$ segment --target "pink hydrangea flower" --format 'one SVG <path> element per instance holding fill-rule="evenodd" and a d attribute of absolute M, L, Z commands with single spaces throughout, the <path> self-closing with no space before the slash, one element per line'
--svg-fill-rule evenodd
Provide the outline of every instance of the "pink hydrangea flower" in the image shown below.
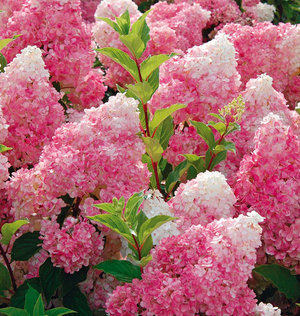
<path fill-rule="evenodd" d="M 199 312 L 208 315 L 250 315 L 256 305 L 255 294 L 246 285 L 256 261 L 256 250 L 261 244 L 260 237 L 262 230 L 258 223 L 263 220 L 257 213 L 253 212 L 246 216 L 240 216 L 235 219 L 222 219 L 211 223 L 206 226 L 193 226 L 183 234 L 163 239 L 160 243 L 152 252 L 153 259 L 146 267 L 141 280 L 136 279 L 131 283 L 117 288 L 107 302 L 107 312 L 114 315 L 134 315 L 138 313 L 142 315 L 176 315 L 180 316 L 194 315 Z"/>
<path fill-rule="evenodd" d="M 236 201 L 236 199 L 230 187 L 227 183 L 224 175 L 218 172 L 211 172 L 207 171 L 204 173 L 199 173 L 196 178 L 185 183 L 181 183 L 178 189 L 176 190 L 175 195 L 168 203 L 175 216 L 180 217 L 180 220 L 178 225 L 181 231 L 184 231 L 193 225 L 206 225 L 216 219 L 232 217 L 236 211 L 233 206 Z"/>
<path fill-rule="evenodd" d="M 30 165 L 37 163 L 44 145 L 49 143 L 55 131 L 64 121 L 64 115 L 62 106 L 57 102 L 62 96 L 53 87 L 49 81 L 49 73 L 45 66 L 40 49 L 34 46 L 28 46 L 5 68 L 5 72 L 0 74 L 0 102 L 3 115 L 2 122 L 3 120 L 9 125 L 8 133 L 5 144 L 14 149 L 5 153 L 9 158 L 10 163 L 15 167 Z M 2 128 L 1 134 L 8 131 Z"/>
<path fill-rule="evenodd" d="M 299 200 L 297 193 L 300 189 L 300 172 L 299 174 L 300 161 L 298 153 L 300 144 L 299 139 L 295 134 L 292 128 L 284 123 L 280 117 L 271 113 L 265 119 L 262 125 L 255 134 L 253 154 L 245 156 L 241 163 L 237 177 L 237 181 L 234 187 L 234 191 L 238 199 L 239 212 L 244 213 L 251 209 L 255 210 L 261 214 L 265 219 L 263 226 L 263 236 L 264 248 L 267 254 L 273 256 L 281 263 L 288 267 L 294 268 L 298 272 L 300 271 L 299 256 L 300 251 L 299 244 L 300 221 L 299 220 L 300 213 Z"/>
<path fill-rule="evenodd" d="M 50 221 L 46 220 L 42 222 L 40 233 L 43 241 L 42 248 L 49 252 L 53 265 L 57 267 L 64 268 L 65 272 L 72 274 L 77 271 L 78 271 L 84 266 L 98 263 L 99 259 L 104 247 L 103 235 L 97 233 L 95 228 L 85 220 L 79 222 L 77 219 L 68 217 L 65 221 L 61 230 L 58 223 L 55 220 L 55 218 Z"/>

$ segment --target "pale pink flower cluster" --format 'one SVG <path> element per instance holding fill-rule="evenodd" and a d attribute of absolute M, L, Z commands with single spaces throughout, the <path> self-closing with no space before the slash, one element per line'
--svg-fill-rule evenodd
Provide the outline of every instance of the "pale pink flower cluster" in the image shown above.
<path fill-rule="evenodd" d="M 165 215 L 169 216 L 174 217 L 174 214 L 167 203 L 164 201 L 162 196 L 158 190 L 151 193 L 147 197 L 143 204 L 143 211 L 148 218 L 154 217 L 158 215 Z M 164 224 L 157 229 L 151 234 L 153 241 L 153 245 L 158 245 L 161 240 L 167 237 L 177 235 L 181 232 L 177 229 L 177 225 L 175 221 L 171 221 Z"/>
<path fill-rule="evenodd" d="M 267 21 L 271 22 L 274 18 L 274 14 L 276 11 L 276 9 L 274 5 L 270 5 L 267 3 L 262 3 L 260 2 L 253 6 L 248 7 L 250 8 L 244 7 L 246 9 L 247 13 L 252 13 L 258 22 L 262 22 Z"/>
<path fill-rule="evenodd" d="M 53 87 L 49 80 L 49 73 L 45 66 L 40 49 L 34 46 L 28 46 L 19 53 L 14 59 L 5 69 L 5 72 L 0 74 L 0 104 L 3 116 L 1 120 L 6 122 L 9 126 L 5 144 L 14 149 L 7 152 L 10 163 L 15 167 L 30 165 L 34 165 L 38 160 L 44 145 L 49 143 L 55 131 L 64 121 L 64 114 L 62 106 L 57 102 L 62 96 Z M 4 132 L 2 128 L 1 134 Z"/>
<path fill-rule="evenodd" d="M 193 225 L 206 225 L 216 219 L 232 217 L 235 212 L 233 205 L 237 201 L 230 187 L 227 183 L 225 177 L 219 172 L 211 172 L 207 171 L 203 173 L 199 173 L 196 178 L 185 183 L 181 183 L 179 187 L 176 191 L 174 197 L 169 201 L 169 205 L 175 216 L 181 218 L 178 225 L 181 231 L 184 231 Z"/>
<path fill-rule="evenodd" d="M 160 71 L 160 85 L 150 102 L 152 113 L 159 109 L 168 107 L 176 103 L 182 103 L 187 105 L 187 107 L 176 112 L 174 116 L 174 123 L 176 124 L 191 119 L 199 121 L 204 121 L 211 120 L 209 113 L 218 111 L 224 104 L 228 104 L 238 94 L 240 83 L 240 76 L 236 69 L 235 51 L 233 46 L 224 34 L 220 34 L 213 40 L 200 46 L 196 46 L 188 50 L 186 54 L 181 58 L 177 57 L 170 60 L 161 66 Z"/>
<path fill-rule="evenodd" d="M 261 302 L 255 307 L 254 312 L 253 310 L 255 316 L 279 316 L 281 315 L 281 311 L 278 307 L 274 307 L 272 304 L 268 303 L 266 304 L 262 302 Z"/>
<path fill-rule="evenodd" d="M 132 284 L 117 287 L 107 302 L 107 312 L 113 315 L 136 315 L 139 311 L 139 315 L 174 315 L 183 316 L 194 315 L 199 312 L 208 315 L 251 315 L 256 303 L 254 292 L 248 288 L 247 282 L 256 261 L 256 250 L 261 244 L 260 237 L 262 229 L 257 223 L 263 220 L 255 211 L 245 216 L 241 215 L 234 219 L 222 219 L 218 221 L 214 221 L 206 226 L 193 226 L 183 234 L 163 239 L 160 243 L 152 252 L 153 259 L 146 267 L 141 280 L 135 279 Z"/>
<path fill-rule="evenodd" d="M 72 274 L 75 272 L 80 270 L 83 266 L 87 266 L 98 263 L 99 259 L 104 247 L 104 243 L 102 234 L 97 233 L 95 227 L 88 223 L 87 220 L 79 221 L 75 218 L 67 217 L 61 229 L 53 217 L 51 221 L 48 220 L 42 221 L 41 231 L 40 229 L 41 238 L 43 241 L 42 245 L 43 249 L 49 252 L 53 265 L 57 267 L 64 268 L 65 272 Z"/>
<path fill-rule="evenodd" d="M 245 110 L 239 123 L 241 127 L 241 131 L 232 134 L 228 137 L 236 144 L 236 155 L 232 153 L 228 153 L 228 159 L 222 163 L 226 166 L 225 170 L 230 183 L 234 181 L 240 162 L 245 154 L 250 154 L 254 148 L 254 139 L 255 133 L 260 126 L 263 118 L 271 112 L 272 112 L 280 116 L 285 124 L 290 125 L 296 131 L 297 128 L 296 121 L 298 114 L 294 111 L 289 110 L 287 103 L 282 93 L 278 92 L 272 87 L 273 80 L 270 76 L 263 74 L 254 79 L 250 79 L 246 86 L 246 88 L 242 95 L 245 102 Z"/>
<path fill-rule="evenodd" d="M 295 102 L 300 100 L 300 92 L 295 81 L 299 74 L 300 60 L 300 25 L 292 25 L 288 23 L 284 24 L 274 25 L 268 22 L 263 23 L 259 23 L 253 26 L 244 26 L 237 24 L 227 24 L 221 31 L 229 35 L 229 39 L 234 45 L 237 55 L 238 66 L 237 68 L 241 76 L 242 86 L 245 86 L 249 79 L 256 78 L 260 73 L 265 73 L 272 77 L 274 88 L 278 91 L 284 93 L 286 99 L 290 101 L 292 107 L 295 107 Z"/>
<path fill-rule="evenodd" d="M 149 173 L 146 166 L 141 161 L 141 157 L 145 150 L 142 140 L 136 135 L 139 131 L 139 114 L 137 110 L 138 102 L 121 94 L 110 98 L 108 102 L 99 107 L 87 110 L 81 121 L 62 125 L 56 131 L 51 143 L 44 147 L 38 163 L 32 170 L 18 170 L 13 176 L 9 183 L 8 192 L 9 198 L 13 203 L 13 210 L 17 217 L 31 216 L 34 212 L 44 216 L 60 213 L 59 208 L 63 203 L 58 197 L 68 194 L 72 197 L 82 197 L 93 192 L 103 202 L 110 202 L 114 196 L 119 197 L 123 196 L 127 199 L 131 195 L 148 187 Z"/>
<path fill-rule="evenodd" d="M 195 45 L 200 45 L 202 42 L 202 31 L 205 27 L 210 15 L 209 11 L 203 10 L 198 4 L 192 5 L 187 3 L 177 4 L 169 4 L 165 2 L 159 2 L 152 7 L 153 10 L 147 18 L 147 22 L 150 28 L 150 39 L 144 56 L 162 54 L 169 54 L 173 52 L 182 52 Z M 141 15 L 135 3 L 129 0 L 115 1 L 104 0 L 99 4 L 94 17 L 107 17 L 112 19 L 116 16 L 120 16 L 128 8 L 132 22 L 136 21 Z M 119 41 L 119 35 L 112 28 L 102 21 L 96 21 L 93 30 L 94 37 L 97 44 L 100 48 L 110 46 L 125 50 L 125 46 Z M 103 55 L 99 54 L 98 56 L 101 61 L 108 69 L 105 78 L 105 83 L 114 88 L 117 84 L 124 85 L 132 80 L 128 73 L 120 66 Z M 197 29 L 197 33 L 190 33 L 192 27 Z"/>
<path fill-rule="evenodd" d="M 239 212 L 246 213 L 249 208 L 258 211 L 265 219 L 263 226 L 263 240 L 266 253 L 273 256 L 287 267 L 295 268 L 296 271 L 300 272 L 299 252 L 300 254 L 299 242 L 300 226 L 299 215 L 300 217 L 299 197 L 297 193 L 300 189 L 300 168 L 299 149 L 300 143 L 299 139 L 291 127 L 285 124 L 279 116 L 271 113 L 265 119 L 262 125 L 255 134 L 253 154 L 245 156 L 241 163 L 237 177 L 237 181 L 234 187 L 234 191 L 238 199 Z"/>
<path fill-rule="evenodd" d="M 93 63 L 95 59 L 95 52 L 93 52 L 91 32 L 82 20 L 80 6 L 80 0 L 70 0 L 66 1 L 54 0 L 25 0 L 22 7 L 15 11 L 9 19 L 7 25 L 1 29 L 3 37 L 11 37 L 17 34 L 22 34 L 15 41 L 2 51 L 9 61 L 23 48 L 29 45 L 35 45 L 41 47 L 46 66 L 50 73 L 52 81 L 60 82 L 62 90 L 70 92 L 69 98 L 81 108 L 85 108 L 98 105 L 104 96 L 105 88 L 102 83 L 102 72 L 97 71 L 92 69 Z M 92 92 L 87 96 L 84 95 L 84 86 L 92 84 Z"/>

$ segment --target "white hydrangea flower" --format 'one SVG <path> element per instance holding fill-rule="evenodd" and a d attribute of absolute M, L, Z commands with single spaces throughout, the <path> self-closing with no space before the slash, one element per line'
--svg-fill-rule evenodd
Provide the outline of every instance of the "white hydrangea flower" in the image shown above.
<path fill-rule="evenodd" d="M 274 18 L 274 14 L 276 10 L 275 6 L 274 5 L 270 5 L 266 3 L 262 3 L 260 2 L 254 7 L 253 7 L 252 11 L 258 18 L 259 22 L 269 21 L 270 23 Z"/>
<path fill-rule="evenodd" d="M 266 304 L 262 302 L 260 302 L 255 308 L 253 311 L 254 315 L 257 316 L 280 316 L 281 314 L 281 310 L 277 307 L 273 307 L 273 305 L 269 303 Z"/>

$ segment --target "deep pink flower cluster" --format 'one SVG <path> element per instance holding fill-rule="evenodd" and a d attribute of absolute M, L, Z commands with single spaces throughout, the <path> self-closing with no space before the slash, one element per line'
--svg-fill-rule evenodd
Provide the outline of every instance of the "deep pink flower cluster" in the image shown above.
<path fill-rule="evenodd" d="M 31 216 L 34 212 L 43 216 L 59 213 L 62 201 L 56 199 L 68 193 L 72 197 L 83 197 L 93 192 L 102 202 L 110 202 L 114 196 L 127 198 L 133 194 L 147 188 L 149 179 L 149 173 L 147 167 L 141 161 L 141 157 L 145 150 L 142 140 L 136 135 L 139 131 L 139 114 L 137 110 L 138 102 L 121 94 L 110 98 L 108 102 L 99 107 L 87 110 L 81 121 L 62 125 L 56 131 L 52 141 L 49 145 L 45 146 L 38 163 L 33 169 L 27 170 L 22 169 L 17 171 L 9 182 L 8 193 L 10 199 L 13 203 L 13 211 L 17 218 Z"/>
<path fill-rule="evenodd" d="M 211 41 L 200 46 L 196 46 L 192 48 L 182 57 L 175 57 L 161 66 L 160 85 L 150 102 L 151 109 L 154 113 L 158 109 L 168 107 L 176 103 L 182 103 L 187 105 L 187 107 L 176 112 L 174 116 L 174 120 L 175 124 L 191 119 L 199 121 L 204 121 L 211 120 L 211 117 L 207 115 L 212 112 L 218 112 L 219 109 L 230 102 L 238 94 L 240 83 L 240 77 L 236 69 L 235 51 L 233 46 L 223 33 Z"/>
<path fill-rule="evenodd" d="M 300 55 L 300 25 L 292 25 L 288 23 L 284 24 L 274 25 L 268 22 L 263 23 L 259 23 L 253 26 L 244 26 L 237 24 L 227 24 L 221 31 L 229 35 L 229 39 L 234 45 L 237 55 L 238 66 L 237 68 L 241 76 L 243 87 L 245 86 L 249 79 L 254 78 L 263 73 L 270 75 L 273 79 L 274 88 L 278 91 L 284 93 L 286 99 L 290 101 L 290 105 L 294 107 L 300 96 L 298 88 L 294 92 L 295 82 L 295 77 L 299 79 Z M 298 96 L 293 94 L 298 92 Z"/>
<path fill-rule="evenodd" d="M 65 220 L 61 229 L 53 217 L 51 221 L 47 220 L 42 222 L 40 233 L 43 241 L 42 245 L 43 249 L 49 252 L 53 265 L 57 267 L 64 268 L 65 272 L 73 274 L 75 272 L 80 270 L 83 266 L 87 266 L 98 263 L 99 259 L 104 247 L 104 243 L 102 234 L 97 233 L 95 227 L 88 223 L 87 220 L 79 221 L 74 218 L 69 217 Z"/>
<path fill-rule="evenodd" d="M 132 284 L 117 287 L 107 302 L 107 312 L 113 315 L 134 315 L 138 313 L 142 315 L 176 315 L 181 316 L 194 315 L 199 312 L 208 315 L 251 315 L 256 303 L 254 292 L 248 288 L 247 282 L 256 261 L 256 250 L 261 244 L 260 237 L 262 229 L 257 223 L 263 220 L 257 213 L 253 212 L 246 216 L 241 215 L 235 219 L 222 219 L 211 223 L 206 226 L 193 226 L 183 234 L 163 239 L 160 243 L 152 252 L 153 259 L 146 267 L 141 280 L 135 279 Z"/>
<path fill-rule="evenodd" d="M 83 19 L 87 22 L 91 23 L 95 21 L 94 16 L 96 9 L 99 3 L 99 0 L 81 0 L 81 10 Z"/>
<path fill-rule="evenodd" d="M 3 51 L 9 62 L 23 48 L 29 45 L 35 45 L 42 49 L 44 59 L 46 66 L 50 73 L 52 81 L 60 82 L 62 90 L 70 92 L 69 98 L 80 107 L 85 108 L 98 105 L 101 101 L 105 92 L 105 88 L 102 83 L 102 73 L 92 69 L 93 64 L 95 57 L 95 53 L 92 48 L 91 33 L 83 21 L 81 15 L 80 4 L 80 0 L 70 0 L 66 1 L 56 0 L 26 0 L 19 10 L 14 11 L 7 24 L 1 31 L 3 37 L 11 37 L 17 34 L 22 35 L 17 39 Z M 87 96 L 81 95 L 85 92 L 83 86 L 92 85 L 92 92 Z"/>
<path fill-rule="evenodd" d="M 237 182 L 233 188 L 238 199 L 239 211 L 244 214 L 249 210 L 255 210 L 266 219 L 263 224 L 263 240 L 266 253 L 275 257 L 278 261 L 283 263 L 285 266 L 295 268 L 296 271 L 300 271 L 299 255 L 300 251 L 299 245 L 300 223 L 299 218 L 300 214 L 299 197 L 297 193 L 300 189 L 300 165 L 299 152 L 300 140 L 291 128 L 278 116 L 271 113 L 265 119 L 264 123 L 258 130 L 255 135 L 254 144 L 254 152 L 250 155 L 246 155 L 242 161 L 237 177 Z"/>
<path fill-rule="evenodd" d="M 180 218 L 179 224 L 178 224 L 181 231 L 185 231 L 193 225 L 206 225 L 216 219 L 232 217 L 236 211 L 233 206 L 236 201 L 236 199 L 230 187 L 227 183 L 224 175 L 218 172 L 211 172 L 207 171 L 204 173 L 199 173 L 196 178 L 185 183 L 181 183 L 179 187 L 176 191 L 174 197 L 169 201 L 169 205 L 175 216 Z"/>
<path fill-rule="evenodd" d="M 41 52 L 37 47 L 32 46 L 28 46 L 5 68 L 5 72 L 0 74 L 0 102 L 2 110 L 3 120 L 9 125 L 8 130 L 8 135 L 5 140 L 5 144 L 13 148 L 13 150 L 7 152 L 10 163 L 15 167 L 30 165 L 37 163 L 43 147 L 49 143 L 55 131 L 64 121 L 64 116 L 63 107 L 57 102 L 61 98 L 61 94 L 57 92 L 49 81 L 49 73 L 45 68 Z M 2 128 L 1 134 L 4 132 Z"/>

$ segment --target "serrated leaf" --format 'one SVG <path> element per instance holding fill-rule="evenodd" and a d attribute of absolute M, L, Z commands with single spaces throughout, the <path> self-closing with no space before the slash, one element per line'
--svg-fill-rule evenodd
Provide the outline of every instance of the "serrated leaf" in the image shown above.
<path fill-rule="evenodd" d="M 143 267 L 145 267 L 152 259 L 152 255 L 150 254 L 146 255 L 148 256 L 143 257 L 140 261 L 140 265 Z"/>
<path fill-rule="evenodd" d="M 0 309 L 0 314 L 2 314 L 10 316 L 32 316 L 25 311 L 25 310 L 13 307 L 7 307 L 5 308 Z"/>
<path fill-rule="evenodd" d="M 8 245 L 12 237 L 17 231 L 18 229 L 24 225 L 29 223 L 29 221 L 27 220 L 18 220 L 12 223 L 6 223 L 2 226 L 1 231 L 2 236 L 1 243 L 5 245 Z"/>
<path fill-rule="evenodd" d="M 225 150 L 228 150 L 233 152 L 236 153 L 236 148 L 234 143 L 229 141 L 223 141 L 222 144 L 224 146 Z"/>
<path fill-rule="evenodd" d="M 120 29 L 120 35 L 127 35 L 129 33 L 130 27 L 130 18 L 129 14 L 128 9 L 119 17 L 116 17 L 116 21 Z"/>
<path fill-rule="evenodd" d="M 203 139 L 206 142 L 210 149 L 213 149 L 215 145 L 215 140 L 214 135 L 210 128 L 203 123 L 201 122 L 194 121 L 190 120 L 191 124 L 196 127 L 197 132 Z"/>
<path fill-rule="evenodd" d="M 210 113 L 207 115 L 209 115 L 216 118 L 225 123 L 225 118 L 219 114 L 214 113 Z"/>
<path fill-rule="evenodd" d="M 0 290 L 9 290 L 11 287 L 11 281 L 9 273 L 6 267 L 0 262 Z"/>
<path fill-rule="evenodd" d="M 96 269 L 104 271 L 104 272 L 112 275 L 118 280 L 122 282 L 124 282 L 131 283 L 133 279 L 142 279 L 141 274 L 140 267 L 132 264 L 132 263 L 126 260 L 108 260 L 103 262 L 102 262 L 95 266 L 93 267 Z"/>
<path fill-rule="evenodd" d="M 0 153 L 8 151 L 13 149 L 13 148 L 5 146 L 6 145 L 0 144 Z"/>
<path fill-rule="evenodd" d="M 39 246 L 42 242 L 39 238 L 39 233 L 40 232 L 37 231 L 33 232 L 28 232 L 24 234 L 17 239 L 15 241 L 13 245 L 11 256 L 12 260 L 17 261 L 26 261 L 30 258 L 41 249 L 41 246 Z"/>
<path fill-rule="evenodd" d="M 25 304 L 24 309 L 31 315 L 33 315 L 34 308 L 36 303 L 41 296 L 39 292 L 34 289 L 34 288 L 29 285 L 28 288 L 28 289 L 25 295 Z"/>
<path fill-rule="evenodd" d="M 151 234 L 145 241 L 143 245 L 142 244 L 141 254 L 142 258 L 146 257 L 150 252 L 153 247 L 153 240 Z"/>
<path fill-rule="evenodd" d="M 43 300 L 41 294 L 38 298 L 38 299 L 35 304 L 33 311 L 32 316 L 44 316 L 44 305 Z"/>
<path fill-rule="evenodd" d="M 195 168 L 198 173 L 203 172 L 206 170 L 205 165 L 205 163 L 202 157 L 192 154 L 185 154 L 181 155 L 184 156 L 191 165 L 195 167 Z"/>
<path fill-rule="evenodd" d="M 163 149 L 164 150 L 166 150 L 168 146 L 170 138 L 174 133 L 173 120 L 171 116 L 169 116 L 159 125 L 155 133 L 153 138 L 158 139 L 159 142 Z"/>
<path fill-rule="evenodd" d="M 226 150 L 224 146 L 222 145 L 216 145 L 214 149 L 213 148 L 213 153 L 216 154 L 222 151 L 225 151 Z"/>
<path fill-rule="evenodd" d="M 59 287 L 61 283 L 62 273 L 62 269 L 53 266 L 52 261 L 51 263 L 51 258 L 49 258 L 40 266 L 39 270 L 39 274 L 43 291 L 47 303 L 49 303 L 57 288 Z"/>
<path fill-rule="evenodd" d="M 87 216 L 88 219 L 94 220 L 101 223 L 107 227 L 118 233 L 131 243 L 133 244 L 135 243 L 130 231 L 130 230 L 126 223 L 121 220 L 118 216 L 111 214 L 99 214 L 101 215 L 91 216 Z"/>
<path fill-rule="evenodd" d="M 214 122 L 210 121 L 209 124 L 211 126 L 215 129 L 221 134 L 219 135 L 223 135 L 225 133 L 226 129 L 226 125 L 222 122 Z"/>
<path fill-rule="evenodd" d="M 5 47 L 11 42 L 15 39 L 13 38 L 7 38 L 5 39 L 0 39 L 0 51 Z"/>
<path fill-rule="evenodd" d="M 120 34 L 121 32 L 121 30 L 117 23 L 116 23 L 110 19 L 105 17 L 96 17 L 96 19 L 101 20 L 108 24 L 110 26 L 117 32 Z"/>
<path fill-rule="evenodd" d="M 100 204 L 94 204 L 93 206 L 106 212 L 112 214 L 116 214 L 117 212 L 117 210 L 116 210 L 114 205 L 111 203 L 102 203 Z"/>
<path fill-rule="evenodd" d="M 164 54 L 159 54 L 161 55 L 150 56 L 145 60 L 141 63 L 140 68 L 141 73 L 143 80 L 147 80 L 148 76 L 156 69 L 162 64 L 166 61 L 176 55 L 174 54 L 168 54 L 170 55 Z"/>
<path fill-rule="evenodd" d="M 157 162 L 161 159 L 163 151 L 163 149 L 160 144 L 158 140 L 154 138 L 148 137 L 143 137 L 142 139 L 144 143 L 146 146 L 146 151 L 150 157 L 151 157 L 153 162 Z"/>
<path fill-rule="evenodd" d="M 139 75 L 137 66 L 133 59 L 131 59 L 129 55 L 126 53 L 119 49 L 110 47 L 105 47 L 107 48 L 100 48 L 95 50 L 108 57 L 109 57 L 116 62 L 121 65 L 124 69 L 128 71 L 134 79 L 138 82 L 139 80 Z"/>
<path fill-rule="evenodd" d="M 165 119 L 166 119 L 172 114 L 177 111 L 181 109 L 186 108 L 186 105 L 182 104 L 174 104 L 167 108 L 161 109 L 160 109 L 155 112 L 152 120 L 149 125 L 151 134 Z"/>
<path fill-rule="evenodd" d="M 45 311 L 45 316 L 62 316 L 67 314 L 76 313 L 75 311 L 62 307 L 56 307 L 58 308 L 54 308 L 50 310 Z"/>
<path fill-rule="evenodd" d="M 78 287 L 74 287 L 68 294 L 64 296 L 63 301 L 63 305 L 68 308 L 73 310 L 78 313 L 78 316 L 93 316 L 93 314 L 87 302 L 86 296 L 82 293 Z"/>
<path fill-rule="evenodd" d="M 227 151 L 226 150 L 224 151 L 219 152 L 213 160 L 209 169 L 208 168 L 208 163 L 206 167 L 209 171 L 212 171 L 214 167 L 222 161 L 226 159 L 227 155 Z"/>
<path fill-rule="evenodd" d="M 152 72 L 147 81 L 151 86 L 152 87 L 152 91 L 154 91 L 154 94 L 157 89 L 158 89 L 159 85 L 159 68 L 158 68 Z"/>
<path fill-rule="evenodd" d="M 175 219 L 175 218 L 170 216 L 164 215 L 158 215 L 156 216 L 155 216 L 146 220 L 142 225 L 139 231 L 138 235 L 138 239 L 140 243 L 140 245 L 143 245 L 146 240 L 151 234 L 151 233 L 165 223 L 171 221 Z"/>
<path fill-rule="evenodd" d="M 180 179 L 186 170 L 187 171 L 190 166 L 190 163 L 186 160 L 185 160 L 182 162 L 177 166 L 175 168 L 169 175 L 166 181 L 166 189 L 167 193 L 170 193 L 172 191 L 176 184 Z"/>
<path fill-rule="evenodd" d="M 0 54 L 0 72 L 4 72 L 4 69 L 7 65 L 7 61 L 5 57 L 1 52 Z"/>
<path fill-rule="evenodd" d="M 127 47 L 135 58 L 140 58 L 143 53 L 144 52 L 146 47 L 144 43 L 139 36 L 133 33 L 131 33 L 127 35 L 120 35 L 120 39 L 123 44 Z"/>
<path fill-rule="evenodd" d="M 271 282 L 277 287 L 279 291 L 283 293 L 286 297 L 295 301 L 300 298 L 300 284 L 298 281 L 296 276 L 291 274 L 289 269 L 279 265 L 275 264 L 271 264 L 267 265 L 261 265 L 257 267 L 253 270 L 261 275 L 266 279 Z"/>
<path fill-rule="evenodd" d="M 190 166 L 187 172 L 187 180 L 195 179 L 197 177 L 198 173 L 195 167 L 194 166 Z"/>
<path fill-rule="evenodd" d="M 137 212 L 140 206 L 143 202 L 144 200 L 144 196 L 143 192 L 139 192 L 137 193 L 136 193 L 129 198 L 126 205 L 124 213 L 126 220 L 131 224 L 129 225 L 134 225 L 137 220 L 136 218 Z"/>
<path fill-rule="evenodd" d="M 131 31 L 132 33 L 137 35 L 143 42 L 146 48 L 148 42 L 150 39 L 150 38 L 149 34 L 150 30 L 145 20 L 147 16 L 151 11 L 152 10 L 147 10 L 132 26 Z"/>
<path fill-rule="evenodd" d="M 145 104 L 150 100 L 152 96 L 155 91 L 153 91 L 153 87 L 146 81 L 142 82 L 139 82 L 133 85 L 134 84 L 130 84 L 126 85 L 127 89 L 131 92 L 138 97 L 139 100 L 144 104 Z"/>

